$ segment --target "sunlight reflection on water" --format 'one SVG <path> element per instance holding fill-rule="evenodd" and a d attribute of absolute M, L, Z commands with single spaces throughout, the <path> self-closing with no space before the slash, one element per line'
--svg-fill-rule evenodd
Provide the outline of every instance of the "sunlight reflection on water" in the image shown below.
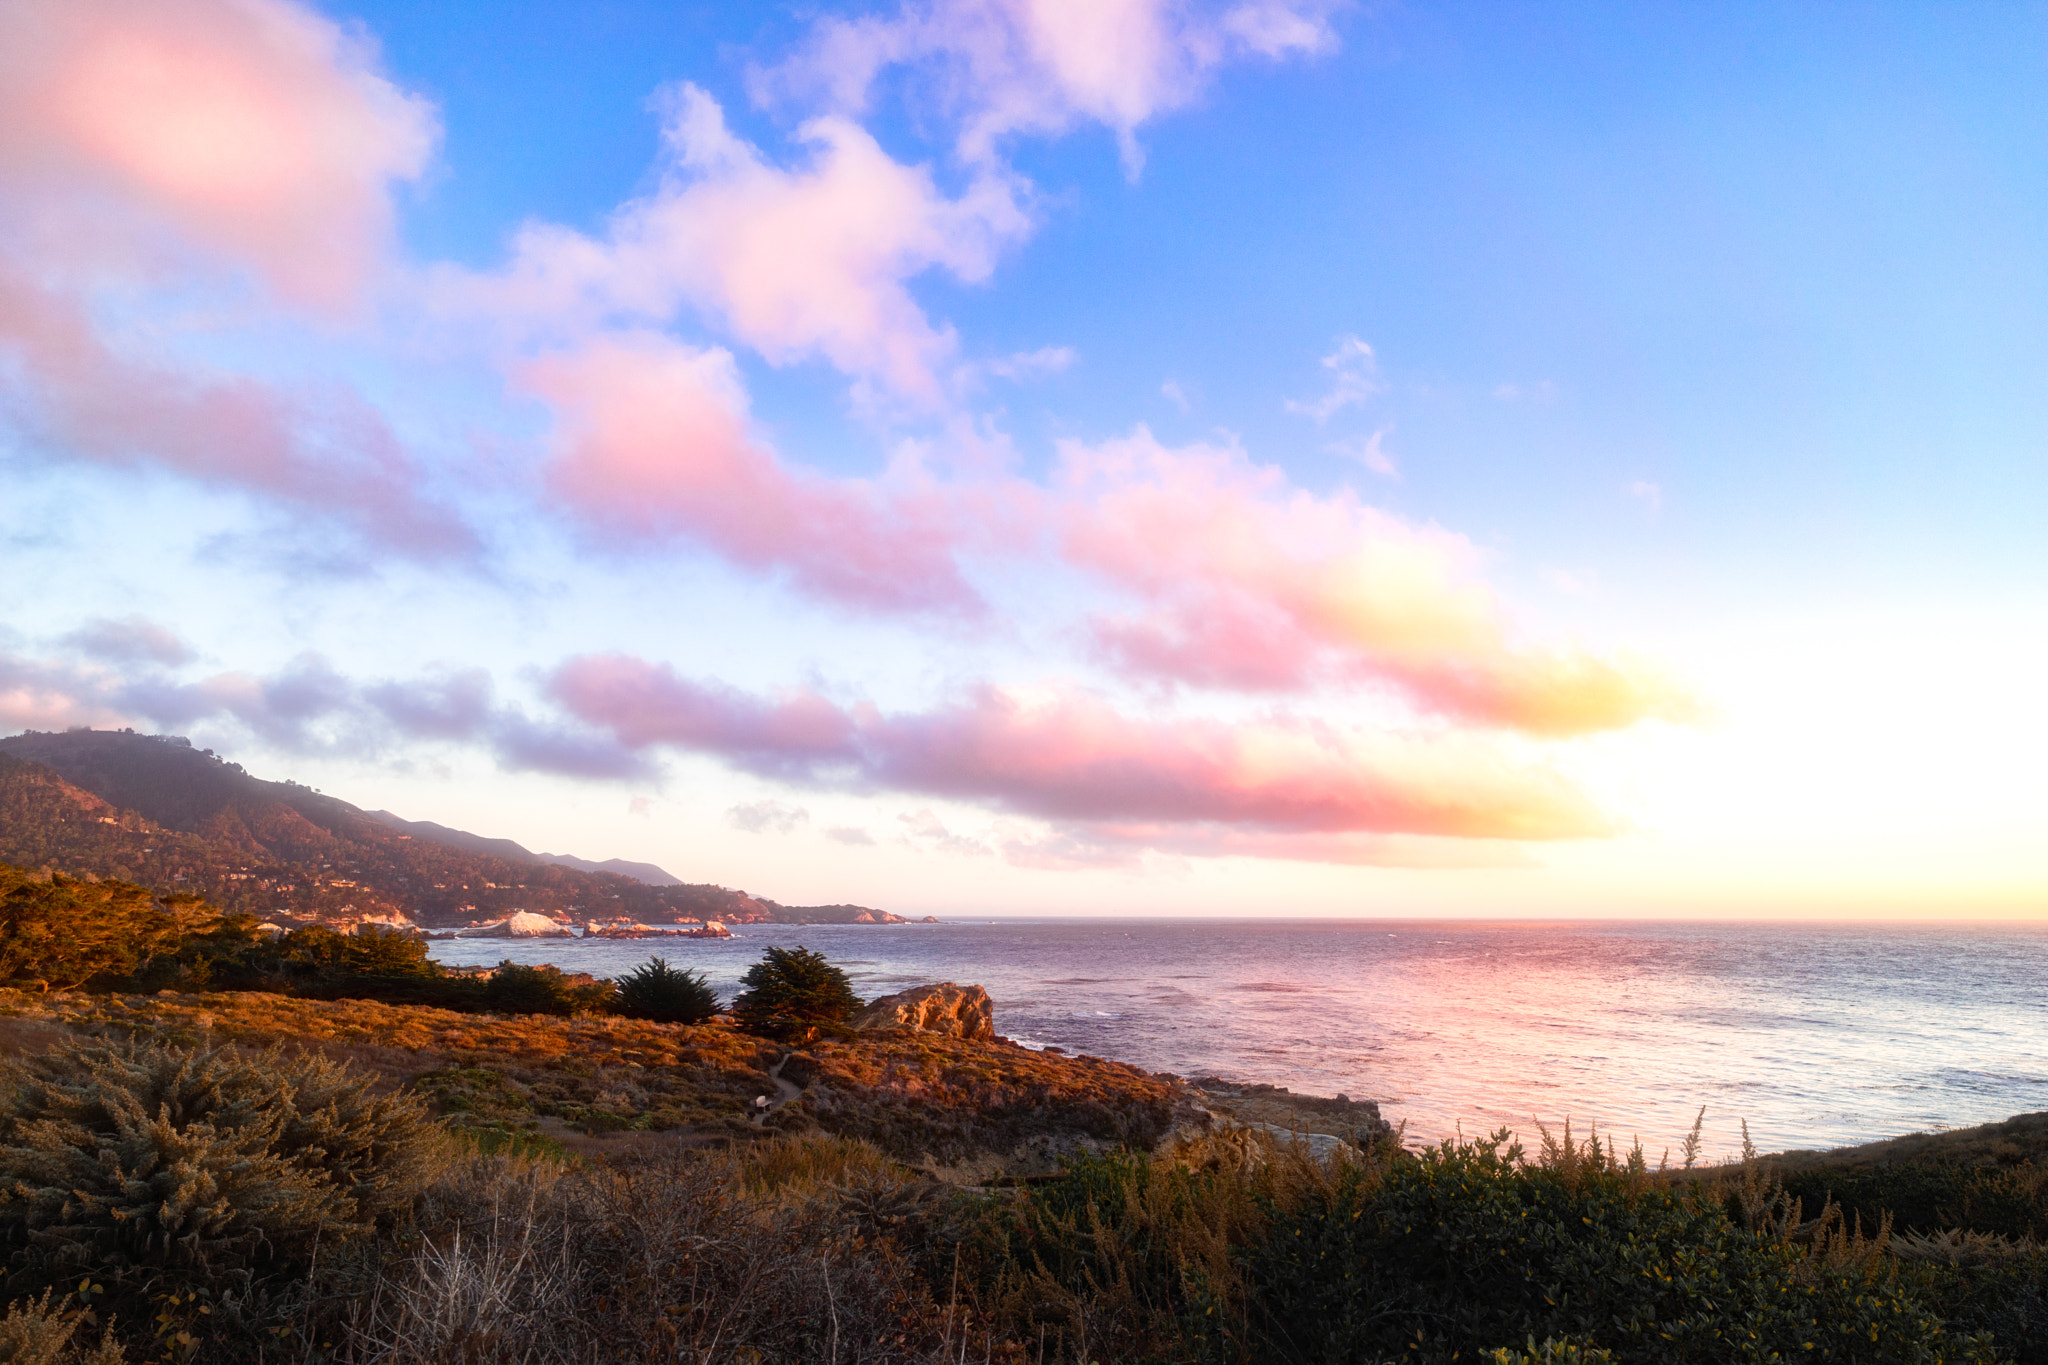
<path fill-rule="evenodd" d="M 998 1030 L 1023 1041 L 1126 1060 L 1147 1068 L 1272 1082 L 1300 1091 L 1375 1099 L 1416 1138 L 1570 1119 L 1642 1138 L 1652 1157 L 1677 1142 L 1703 1104 L 1710 1154 L 1736 1150 L 1742 1118 L 1764 1150 L 1840 1144 L 2048 1109 L 2048 926 L 1866 926 L 1664 923 L 1602 924 L 1017 920 L 893 926 L 744 926 L 734 940 L 663 943 L 453 941 L 433 945 L 443 962 L 525 961 L 616 975 L 654 952 L 704 972 L 728 996 L 764 945 L 803 943 L 842 963 L 865 996 L 937 979 L 985 985 L 995 999 Z"/>

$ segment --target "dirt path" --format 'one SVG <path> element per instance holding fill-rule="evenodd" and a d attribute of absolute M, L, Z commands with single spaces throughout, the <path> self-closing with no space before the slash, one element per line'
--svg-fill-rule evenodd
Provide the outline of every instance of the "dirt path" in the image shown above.
<path fill-rule="evenodd" d="M 758 1107 L 750 1120 L 757 1126 L 761 1125 L 767 1116 L 787 1103 L 800 1097 L 801 1089 L 795 1084 L 782 1078 L 780 1072 L 792 1054 L 787 1053 L 766 1072 L 777 1089 L 777 1096 L 770 1104 Z"/>

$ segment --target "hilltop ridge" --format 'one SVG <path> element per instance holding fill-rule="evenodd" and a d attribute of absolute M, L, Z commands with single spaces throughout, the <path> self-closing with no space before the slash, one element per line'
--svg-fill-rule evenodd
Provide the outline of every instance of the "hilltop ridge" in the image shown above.
<path fill-rule="evenodd" d="M 651 864 L 600 863 L 530 852 L 518 843 L 363 809 L 295 782 L 265 780 L 181 737 L 76 729 L 61 733 L 31 731 L 0 739 L 0 861 L 134 881 L 160 889 L 195 892 L 223 908 L 275 919 L 334 921 L 401 915 L 430 928 L 489 921 L 520 910 L 575 919 L 630 917 L 650 924 L 714 918 L 732 923 L 902 922 L 901 917 L 860 906 L 791 907 L 729 887 L 683 883 Z"/>

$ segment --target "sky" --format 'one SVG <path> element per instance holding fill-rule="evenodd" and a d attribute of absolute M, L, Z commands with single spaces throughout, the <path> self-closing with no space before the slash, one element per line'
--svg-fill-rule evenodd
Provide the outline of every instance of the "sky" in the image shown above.
<path fill-rule="evenodd" d="M 1323 0 L 941 0 L 899 5 L 297 3 L 293 0 L 15 0 L 0 12 L 0 730 L 125 726 L 168 733 L 357 803 L 590 858 L 628 857 L 793 904 L 852 901 L 907 913 L 2038 918 L 2048 915 L 2048 197 L 2048 5 L 1339 4 Z"/>

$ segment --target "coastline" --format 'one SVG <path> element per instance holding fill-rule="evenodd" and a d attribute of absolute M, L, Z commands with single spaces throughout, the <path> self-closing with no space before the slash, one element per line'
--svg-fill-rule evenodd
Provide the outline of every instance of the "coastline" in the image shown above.
<path fill-rule="evenodd" d="M 1147 1070 L 1283 1086 L 1297 1094 L 1372 1098 L 1417 1140 L 1571 1121 L 1659 1151 L 1677 1144 L 1705 1104 L 1705 1153 L 1718 1160 L 1740 1153 L 1743 1123 L 1766 1150 L 1825 1149 L 1945 1126 L 1967 1127 L 2043 1108 L 2048 1072 L 2036 1042 L 2048 1033 L 2048 1005 L 2033 988 L 2048 940 L 2038 927 L 1974 926 L 1950 932 L 1865 926 L 1550 925 L 1450 924 L 1435 921 L 1271 922 L 1252 932 L 1242 922 L 961 918 L 937 926 L 748 926 L 721 944 L 478 943 L 433 945 L 436 960 L 552 962 L 609 975 L 658 953 L 729 990 L 766 945 L 808 945 L 843 965 L 864 997 L 938 980 L 984 985 L 997 1002 L 998 1030 L 1027 1044 L 1126 1060 Z"/>

